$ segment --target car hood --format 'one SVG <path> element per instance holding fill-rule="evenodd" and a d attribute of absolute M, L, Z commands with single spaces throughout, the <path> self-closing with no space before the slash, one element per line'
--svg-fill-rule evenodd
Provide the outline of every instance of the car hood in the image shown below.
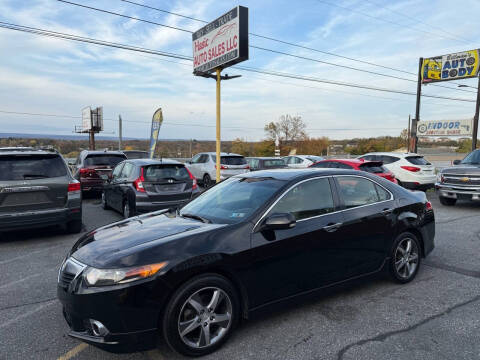
<path fill-rule="evenodd" d="M 459 165 L 455 166 L 442 169 L 442 173 L 455 174 L 461 175 L 466 174 L 479 174 L 480 176 L 480 165 Z"/>
<path fill-rule="evenodd" d="M 100 268 L 106 268 L 120 266 L 132 266 L 138 264 L 138 253 L 147 250 L 152 247 L 156 247 L 207 231 L 224 226 L 219 224 L 207 224 L 195 220 L 183 218 L 167 212 L 151 213 L 108 225 L 88 233 L 79 239 L 69 254 L 84 264 Z"/>

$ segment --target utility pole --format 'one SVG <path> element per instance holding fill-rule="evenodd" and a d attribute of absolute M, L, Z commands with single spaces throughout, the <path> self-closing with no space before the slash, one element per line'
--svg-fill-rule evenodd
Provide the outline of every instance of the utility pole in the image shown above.
<path fill-rule="evenodd" d="M 91 150 L 95 150 L 95 135 L 93 121 L 93 117 L 92 115 L 90 119 L 91 123 L 91 126 L 89 132 L 89 149 Z"/>
<path fill-rule="evenodd" d="M 122 119 L 120 114 L 119 117 L 119 146 L 118 150 L 119 149 L 120 152 L 122 149 Z"/>
<path fill-rule="evenodd" d="M 479 110 L 480 104 L 480 76 L 479 74 L 478 79 L 477 93 L 476 106 L 474 120 L 473 124 L 472 145 L 472 151 L 476 149 L 477 147 L 478 124 L 479 120 L 479 114 L 480 108 Z"/>
<path fill-rule="evenodd" d="M 410 149 L 410 143 L 411 135 L 410 137 L 411 131 L 411 115 L 409 114 L 408 122 L 407 137 L 407 151 L 411 150 Z"/>
<path fill-rule="evenodd" d="M 420 57 L 419 59 L 418 78 L 417 83 L 416 106 L 415 118 L 413 120 L 411 126 L 412 149 L 416 154 L 417 150 L 417 144 L 418 140 L 417 135 L 417 124 L 420 119 L 420 110 L 421 96 L 422 74 L 421 74 L 423 62 L 423 57 Z"/>

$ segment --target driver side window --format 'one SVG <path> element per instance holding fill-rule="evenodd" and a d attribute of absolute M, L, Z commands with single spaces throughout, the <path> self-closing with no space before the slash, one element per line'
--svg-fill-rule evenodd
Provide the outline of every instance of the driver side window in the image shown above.
<path fill-rule="evenodd" d="M 192 159 L 191 162 L 192 163 L 198 163 L 201 156 L 203 155 L 200 154 L 195 155 Z"/>
<path fill-rule="evenodd" d="M 318 179 L 314 179 L 303 182 L 291 189 L 279 200 L 271 210 L 269 214 L 280 213 L 290 213 L 298 220 L 304 219 L 329 213 L 334 211 L 334 203 L 329 181 L 328 178 L 322 178 Z"/>

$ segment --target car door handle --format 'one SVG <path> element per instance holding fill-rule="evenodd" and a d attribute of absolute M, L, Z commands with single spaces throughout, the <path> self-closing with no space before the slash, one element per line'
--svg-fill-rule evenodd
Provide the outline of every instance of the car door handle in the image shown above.
<path fill-rule="evenodd" d="M 323 227 L 323 231 L 324 230 L 328 232 L 333 232 L 337 230 L 341 227 L 342 223 L 332 223 Z"/>
<path fill-rule="evenodd" d="M 393 211 L 393 209 L 385 208 L 387 209 L 383 209 L 382 212 L 382 214 L 387 215 L 391 214 Z"/>

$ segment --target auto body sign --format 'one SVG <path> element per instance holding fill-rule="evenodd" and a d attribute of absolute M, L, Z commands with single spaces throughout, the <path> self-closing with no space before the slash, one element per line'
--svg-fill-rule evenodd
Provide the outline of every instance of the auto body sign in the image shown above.
<path fill-rule="evenodd" d="M 224 68 L 248 59 L 248 9 L 242 6 L 238 6 L 192 34 L 193 60 L 194 73 L 209 73 L 213 71 L 217 68 Z"/>
<path fill-rule="evenodd" d="M 420 121 L 417 126 L 417 136 L 421 137 L 422 136 L 472 136 L 472 119 L 466 119 L 464 120 L 453 120 L 431 121 Z"/>
<path fill-rule="evenodd" d="M 423 61 L 421 75 L 422 73 L 422 83 L 427 83 L 460 79 L 464 78 L 477 77 L 479 70 L 479 50 L 473 50 L 424 59 Z"/>

